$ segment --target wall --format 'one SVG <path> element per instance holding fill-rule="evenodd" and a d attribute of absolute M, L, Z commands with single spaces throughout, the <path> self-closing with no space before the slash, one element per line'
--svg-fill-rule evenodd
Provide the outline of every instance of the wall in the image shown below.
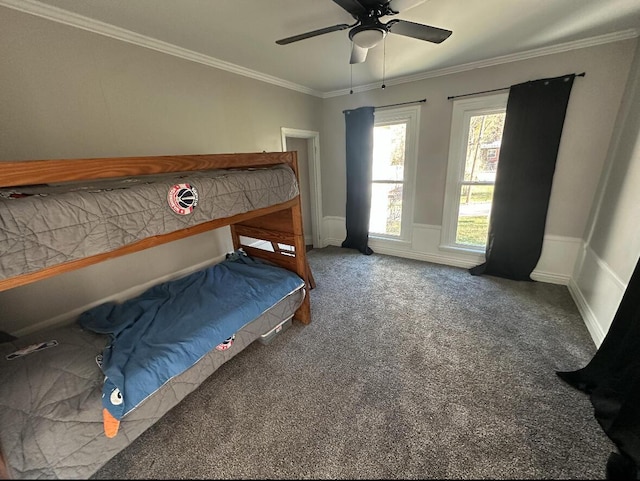
<path fill-rule="evenodd" d="M 570 288 L 587 326 L 596 344 L 600 345 L 609 328 L 640 255 L 640 47 L 636 51 L 620 111 L 615 124 L 614 134 L 606 158 L 606 166 L 585 232 L 583 248 L 577 261 Z"/>
<path fill-rule="evenodd" d="M 640 176 L 638 163 L 639 69 L 634 39 L 398 85 L 387 82 L 387 88 L 323 100 L 0 7 L 0 107 L 0 160 L 178 154 L 281 150 L 281 126 L 321 132 L 323 192 L 323 244 L 339 244 L 344 238 L 345 185 L 344 126 L 342 110 L 365 105 L 382 105 L 428 98 L 422 106 L 412 245 L 388 253 L 466 267 L 479 262 L 478 256 L 454 257 L 439 250 L 452 104 L 448 96 L 503 87 L 533 79 L 584 71 L 588 74 L 574 83 L 556 170 L 542 258 L 535 272 L 541 280 L 568 284 L 597 344 L 606 333 L 639 253 L 637 182 Z M 232 247 L 224 228 L 29 285 L 0 294 L 0 329 L 20 335 L 41 326 L 64 321 L 104 299 L 129 297 L 161 279 L 180 275 L 219 258 Z"/>
<path fill-rule="evenodd" d="M 466 267 L 474 265 L 482 260 L 482 256 L 466 256 L 439 250 L 452 109 L 450 96 L 500 88 L 534 79 L 586 72 L 586 78 L 577 78 L 573 86 L 557 161 L 542 256 L 533 276 L 539 280 L 568 284 L 580 249 L 589 213 L 602 171 L 637 39 L 632 39 L 535 58 L 392 86 L 385 88 L 326 99 L 323 105 L 322 143 L 323 208 L 326 243 L 337 245 L 345 238 L 344 223 L 346 195 L 343 110 L 366 105 L 379 106 L 427 98 L 426 104 L 422 104 L 416 181 L 417 191 L 414 210 L 413 241 L 410 247 L 381 245 L 372 240 L 371 245 L 376 251 Z"/>
<path fill-rule="evenodd" d="M 281 126 L 319 131 L 321 99 L 233 74 L 5 8 L 0 6 L 0 87 L 0 160 L 13 160 L 268 151 L 281 151 Z M 221 256 L 231 248 L 227 227 L 174 243 L 127 256 L 0 294 L 0 330 L 21 334 L 42 326 L 64 321 L 102 300 L 132 295 L 151 283 L 191 270 Z"/>

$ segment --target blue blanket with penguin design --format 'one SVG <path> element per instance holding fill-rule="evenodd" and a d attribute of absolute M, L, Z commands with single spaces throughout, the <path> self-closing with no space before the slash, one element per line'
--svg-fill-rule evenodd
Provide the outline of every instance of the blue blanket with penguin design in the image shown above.
<path fill-rule="evenodd" d="M 84 328 L 111 336 L 111 342 L 103 351 L 101 368 L 105 378 L 102 395 L 103 413 L 116 422 L 114 437 L 121 419 L 169 380 L 185 371 L 216 346 L 229 338 L 245 325 L 257 318 L 276 303 L 303 285 L 304 281 L 296 274 L 283 268 L 273 266 L 248 256 L 242 251 L 236 251 L 220 263 L 178 279 L 162 283 L 123 303 L 108 302 L 84 312 L 77 321 Z M 107 418 L 105 418 L 105 433 L 107 433 Z"/>

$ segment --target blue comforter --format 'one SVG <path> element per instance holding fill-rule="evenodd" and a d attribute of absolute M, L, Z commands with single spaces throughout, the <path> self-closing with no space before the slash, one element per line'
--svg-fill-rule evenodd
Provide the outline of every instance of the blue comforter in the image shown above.
<path fill-rule="evenodd" d="M 106 378 L 103 388 L 103 405 L 118 421 L 171 378 L 182 373 L 210 351 L 289 294 L 302 286 L 305 282 L 294 273 L 282 268 L 272 266 L 236 252 L 225 261 L 184 277 L 152 287 L 137 297 L 121 303 L 105 303 L 87 311 L 79 317 L 78 323 L 88 330 L 112 335 L 112 341 L 102 353 L 102 370 Z"/>

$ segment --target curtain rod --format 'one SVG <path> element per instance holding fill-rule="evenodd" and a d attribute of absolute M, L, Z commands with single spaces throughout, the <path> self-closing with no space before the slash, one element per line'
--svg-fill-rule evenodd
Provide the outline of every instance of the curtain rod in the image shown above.
<path fill-rule="evenodd" d="M 386 105 L 382 106 L 374 107 L 374 109 L 378 109 L 392 107 L 411 104 L 418 103 L 425 103 L 427 99 L 426 98 L 424 99 L 400 103 Z M 343 114 L 354 109 L 348 109 L 342 111 Z"/>
<path fill-rule="evenodd" d="M 471 93 L 452 96 L 447 97 L 448 100 L 454 99 L 456 98 L 463 97 L 480 94 L 506 90 L 510 89 L 512 87 L 503 87 L 505 88 L 500 88 L 489 90 L 482 91 Z M 577 74 L 574 75 L 577 77 L 585 77 L 587 73 L 584 72 Z"/>
<path fill-rule="evenodd" d="M 419 103 L 425 103 L 427 99 L 425 97 L 424 99 L 413 101 L 400 103 L 392 104 L 376 107 L 374 108 L 377 109 L 392 107 L 410 104 Z"/>

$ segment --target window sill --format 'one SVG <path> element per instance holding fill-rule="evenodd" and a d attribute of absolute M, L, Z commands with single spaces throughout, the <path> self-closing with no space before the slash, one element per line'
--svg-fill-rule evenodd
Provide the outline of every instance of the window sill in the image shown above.
<path fill-rule="evenodd" d="M 477 247 L 454 245 L 440 245 L 438 249 L 445 251 L 473 255 L 485 255 L 486 251 L 484 247 Z"/>
<path fill-rule="evenodd" d="M 399 245 L 409 247 L 411 246 L 411 242 L 401 238 L 386 237 L 369 234 L 369 240 L 373 243 L 387 243 L 395 245 Z"/>

